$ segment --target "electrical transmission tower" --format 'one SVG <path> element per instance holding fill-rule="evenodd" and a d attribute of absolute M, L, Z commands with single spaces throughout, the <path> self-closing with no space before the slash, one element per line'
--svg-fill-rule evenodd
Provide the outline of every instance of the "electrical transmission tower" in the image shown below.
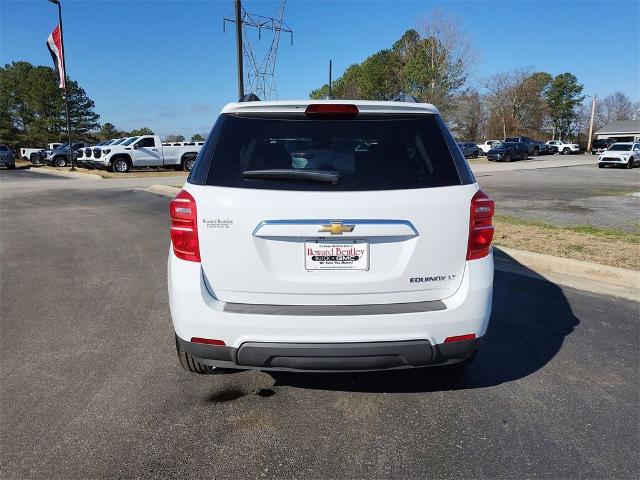
<path fill-rule="evenodd" d="M 293 44 L 293 32 L 284 21 L 284 13 L 286 0 L 282 0 L 275 15 L 271 17 L 262 16 L 249 13 L 237 1 L 236 8 L 241 8 L 240 22 L 241 26 L 243 59 L 246 72 L 246 91 L 253 93 L 265 100 L 277 98 L 277 92 L 275 82 L 275 68 L 281 32 L 289 33 L 291 45 Z M 258 29 L 258 41 L 262 39 L 263 30 L 271 33 L 271 42 L 267 51 L 261 59 L 248 34 L 249 29 Z M 225 31 L 226 22 L 237 23 L 236 19 L 223 18 L 223 31 Z"/>

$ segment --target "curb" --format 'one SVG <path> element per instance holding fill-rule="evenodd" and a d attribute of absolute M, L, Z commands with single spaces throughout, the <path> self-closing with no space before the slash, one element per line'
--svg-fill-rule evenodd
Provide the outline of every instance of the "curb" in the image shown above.
<path fill-rule="evenodd" d="M 29 168 L 29 171 L 47 175 L 75 178 L 82 178 L 96 180 L 103 180 L 102 176 L 76 172 L 56 171 L 47 169 L 37 168 Z"/>
<path fill-rule="evenodd" d="M 494 262 L 496 270 L 530 277 L 587 291 L 636 301 L 640 300 L 640 272 L 588 262 L 503 247 L 494 246 Z M 153 185 L 141 190 L 173 198 L 180 189 L 175 187 L 160 185 Z"/>
<path fill-rule="evenodd" d="M 173 198 L 181 189 L 175 187 L 163 185 L 151 185 L 151 186 L 141 189 L 147 192 L 165 196 Z"/>
<path fill-rule="evenodd" d="M 542 279 L 571 287 L 596 293 L 609 295 L 636 301 L 640 300 L 640 272 L 588 262 L 503 247 L 494 247 L 494 258 L 496 270 L 528 276 L 534 278 Z"/>

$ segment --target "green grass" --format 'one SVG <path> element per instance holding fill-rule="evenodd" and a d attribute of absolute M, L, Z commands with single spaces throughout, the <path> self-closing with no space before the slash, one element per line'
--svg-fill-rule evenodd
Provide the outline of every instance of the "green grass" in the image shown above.
<path fill-rule="evenodd" d="M 597 237 L 615 239 L 640 244 L 640 234 L 629 233 L 618 229 L 597 227 L 588 225 L 576 226 L 558 226 L 543 222 L 508 216 L 497 215 L 493 218 L 498 222 L 508 223 L 513 225 L 534 226 L 549 230 L 564 231 L 570 231 L 576 233 L 592 235 Z"/>

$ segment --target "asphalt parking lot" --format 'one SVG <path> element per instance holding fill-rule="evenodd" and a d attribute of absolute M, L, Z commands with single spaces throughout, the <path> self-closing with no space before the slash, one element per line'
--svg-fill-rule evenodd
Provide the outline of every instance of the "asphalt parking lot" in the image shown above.
<path fill-rule="evenodd" d="M 1 478 L 257 478 L 531 478 L 631 478 L 640 468 L 638 457 L 639 303 L 588 293 L 521 276 L 496 273 L 493 320 L 483 349 L 466 377 L 453 378 L 433 370 L 353 375 L 270 374 L 252 371 L 226 376 L 196 376 L 183 371 L 176 360 L 166 293 L 166 256 L 169 248 L 167 198 L 135 190 L 136 182 L 107 181 L 95 182 L 0 171 L 2 221 L 0 249 L 1 352 Z M 499 199 L 502 186 L 495 176 L 479 179 Z M 530 186 L 529 172 L 510 172 L 509 176 Z"/>
<path fill-rule="evenodd" d="M 605 228 L 613 228 L 640 234 L 640 197 L 631 194 L 640 192 L 640 167 L 631 170 L 610 168 L 602 169 L 591 166 L 572 166 L 563 168 L 521 170 L 509 172 L 481 173 L 477 174 L 477 179 L 482 188 L 496 200 L 497 213 L 501 215 L 510 215 L 562 226 L 593 226 Z"/>

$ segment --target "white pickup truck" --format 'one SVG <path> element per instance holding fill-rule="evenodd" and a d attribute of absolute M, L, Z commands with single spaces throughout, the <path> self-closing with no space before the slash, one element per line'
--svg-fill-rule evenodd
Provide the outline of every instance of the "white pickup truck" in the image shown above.
<path fill-rule="evenodd" d="M 482 151 L 485 155 L 487 154 L 494 144 L 502 142 L 502 140 L 488 140 L 486 141 L 481 143 L 477 143 L 478 146 Z"/>
<path fill-rule="evenodd" d="M 101 147 L 100 150 L 95 149 L 91 164 L 95 167 L 108 169 L 118 173 L 127 173 L 131 168 L 150 167 L 172 167 L 179 170 L 190 171 L 204 142 L 184 142 L 180 144 L 163 144 L 157 135 L 143 135 L 145 136 L 132 137 L 120 144 Z"/>

